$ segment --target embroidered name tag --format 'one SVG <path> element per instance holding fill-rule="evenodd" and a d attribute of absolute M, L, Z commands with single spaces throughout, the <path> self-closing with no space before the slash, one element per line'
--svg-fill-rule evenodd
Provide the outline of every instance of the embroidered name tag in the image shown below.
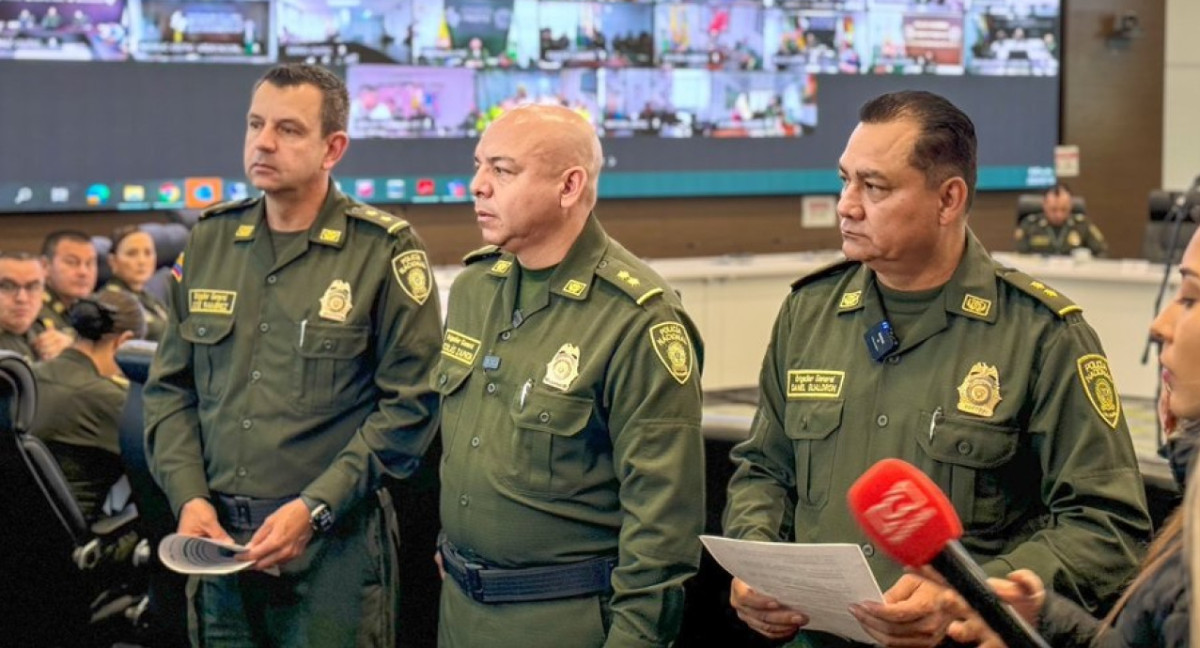
<path fill-rule="evenodd" d="M 839 397 L 843 386 L 845 372 L 841 371 L 815 370 L 789 370 L 788 375 L 787 396 L 788 400 L 807 399 L 831 399 Z"/>
<path fill-rule="evenodd" d="M 194 313 L 232 315 L 234 311 L 234 306 L 237 295 L 235 291 L 192 289 L 189 293 L 189 312 Z"/>

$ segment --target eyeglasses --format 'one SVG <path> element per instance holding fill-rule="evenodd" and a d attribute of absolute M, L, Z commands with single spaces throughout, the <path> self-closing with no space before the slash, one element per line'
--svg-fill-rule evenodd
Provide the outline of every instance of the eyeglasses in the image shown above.
<path fill-rule="evenodd" d="M 16 296 L 19 292 L 24 291 L 32 295 L 40 295 L 43 291 L 44 285 L 43 281 L 35 281 L 24 284 L 20 284 L 10 280 L 0 280 L 0 294 L 11 297 Z"/>

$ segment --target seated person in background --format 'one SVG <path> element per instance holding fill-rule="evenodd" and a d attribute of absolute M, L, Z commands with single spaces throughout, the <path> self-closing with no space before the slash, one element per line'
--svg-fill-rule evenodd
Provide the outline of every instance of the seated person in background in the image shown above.
<path fill-rule="evenodd" d="M 1104 620 L 1097 619 L 1053 591 L 1047 591 L 1042 580 L 1025 569 L 1011 573 L 1008 579 L 991 579 L 992 587 L 1054 647 L 1170 647 L 1195 645 L 1190 638 L 1200 638 L 1200 622 L 1190 601 L 1190 583 L 1197 568 L 1196 539 L 1185 540 L 1185 527 L 1194 527 L 1200 509 L 1200 487 L 1193 470 L 1197 443 L 1200 439 L 1200 309 L 1192 307 L 1200 295 L 1200 236 L 1193 236 L 1180 264 L 1181 282 L 1175 297 L 1152 323 L 1151 334 L 1160 344 L 1166 399 L 1160 402 L 1160 414 L 1167 437 L 1166 450 L 1174 479 L 1186 494 L 1182 505 L 1171 515 L 1150 547 L 1142 568 Z M 957 641 L 987 648 L 1000 648 L 1005 645 L 955 592 L 947 591 L 942 598 L 943 609 L 960 619 L 948 627 L 948 635 Z"/>
<path fill-rule="evenodd" d="M 1101 231 L 1082 213 L 1072 213 L 1072 195 L 1069 187 L 1060 181 L 1044 193 L 1041 213 L 1031 214 L 1022 219 L 1015 233 L 1016 250 L 1021 253 L 1028 253 L 1048 255 L 1067 255 L 1077 248 L 1087 248 L 1096 257 L 1106 256 L 1107 244 Z"/>
<path fill-rule="evenodd" d="M 1 252 L 0 257 L 0 349 L 17 352 L 31 362 L 50 359 L 60 351 L 51 344 L 41 342 L 45 338 L 37 321 L 44 285 L 44 268 L 35 256 L 25 253 Z"/>
<path fill-rule="evenodd" d="M 89 295 L 95 290 L 98 276 L 97 253 L 89 237 L 81 232 L 70 230 L 61 230 L 49 234 L 44 241 L 42 251 L 42 261 L 45 272 L 45 288 L 42 307 L 37 319 L 42 327 L 51 334 L 47 336 L 47 344 L 56 355 L 72 343 L 73 337 L 67 314 L 69 308 L 76 300 Z"/>
<path fill-rule="evenodd" d="M 98 518 L 109 489 L 122 475 L 118 438 L 118 427 L 127 392 L 127 382 L 120 374 L 115 358 L 118 347 L 128 340 L 143 337 L 146 326 L 142 309 L 133 295 L 125 292 L 101 291 L 93 297 L 76 300 L 69 312 L 70 322 L 77 334 L 76 342 L 56 359 L 36 366 L 34 372 L 39 387 L 33 434 L 44 441 L 57 460 L 86 520 L 90 522 Z"/>
<path fill-rule="evenodd" d="M 154 274 L 157 263 L 156 251 L 153 240 L 149 233 L 141 230 L 136 226 L 130 225 L 119 228 L 113 232 L 111 239 L 112 245 L 108 260 L 112 273 L 112 277 L 103 288 L 109 291 L 125 291 L 134 295 L 145 312 L 147 330 L 145 339 L 157 342 L 161 337 L 165 327 L 167 313 L 165 304 L 145 291 L 145 285 Z"/>

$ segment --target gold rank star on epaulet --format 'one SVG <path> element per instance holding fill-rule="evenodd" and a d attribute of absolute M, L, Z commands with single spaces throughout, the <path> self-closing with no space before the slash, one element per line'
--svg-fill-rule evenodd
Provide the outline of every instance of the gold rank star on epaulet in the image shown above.
<path fill-rule="evenodd" d="M 123 388 L 128 388 L 130 384 L 129 380 L 125 377 L 121 375 L 113 375 L 109 377 L 112 382 Z"/>
<path fill-rule="evenodd" d="M 613 285 L 629 296 L 639 305 L 643 305 L 652 299 L 663 294 L 663 288 L 652 281 L 642 279 L 635 276 L 636 267 L 632 271 L 628 265 L 616 258 L 609 257 L 596 268 L 596 275 Z"/>
<path fill-rule="evenodd" d="M 1048 307 L 1060 317 L 1065 317 L 1070 314 L 1082 312 L 1082 308 L 1054 289 L 1022 272 L 1009 268 L 997 268 L 997 275 L 1006 282 Z"/>

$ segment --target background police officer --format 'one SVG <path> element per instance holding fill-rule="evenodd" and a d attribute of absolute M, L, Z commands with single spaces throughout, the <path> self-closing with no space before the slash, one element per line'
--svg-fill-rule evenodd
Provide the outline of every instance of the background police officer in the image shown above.
<path fill-rule="evenodd" d="M 639 259 L 608 237 L 592 213 L 603 156 L 593 127 L 580 116 L 562 107 L 528 106 L 511 111 L 488 127 L 475 150 L 476 171 L 471 185 L 477 217 L 487 247 L 470 255 L 451 292 L 442 354 L 433 380 L 442 396 L 443 461 L 441 511 L 445 539 L 438 556 L 444 571 L 438 644 L 449 647 L 474 646 L 564 647 L 668 646 L 677 634 L 682 617 L 683 581 L 696 571 L 704 515 L 699 336 L 674 292 Z"/>
<path fill-rule="evenodd" d="M 920 467 L 947 492 L 966 528 L 965 545 L 991 576 L 1023 567 L 1033 570 L 1060 592 L 1094 609 L 1111 601 L 1133 569 L 1150 528 L 1139 472 L 1111 373 L 1098 340 L 1076 306 L 1043 284 L 995 263 L 966 226 L 976 175 L 976 138 L 971 120 L 945 99 L 927 92 L 898 92 L 867 101 L 838 165 L 843 184 L 838 208 L 845 260 L 798 280 L 780 311 L 761 373 L 761 398 L 749 439 L 735 448 L 736 471 L 730 485 L 724 532 L 731 537 L 767 541 L 860 543 L 884 592 L 885 603 L 852 608 L 864 629 L 884 645 L 937 646 L 949 622 L 936 603 L 939 587 L 907 574 L 869 544 L 847 508 L 845 493 L 858 476 L 879 459 L 896 456 Z M 808 622 L 803 610 L 787 609 L 735 579 L 730 598 L 740 617 L 759 633 L 785 639 Z M 800 641 L 813 645 L 841 645 L 829 635 L 805 632 Z"/>
<path fill-rule="evenodd" d="M 1102 233 L 1085 214 L 1073 211 L 1071 190 L 1067 185 L 1059 182 L 1044 193 L 1042 204 L 1042 212 L 1028 215 L 1021 220 L 1015 234 L 1017 252 L 1051 255 L 1066 255 L 1079 248 L 1085 248 L 1097 257 L 1106 255 L 1108 246 Z"/>
<path fill-rule="evenodd" d="M 434 432 L 436 394 L 429 389 L 427 371 L 436 354 L 439 335 L 438 302 L 424 251 L 405 221 L 354 202 L 338 191 L 329 174 L 346 150 L 347 91 L 340 78 L 317 66 L 294 65 L 272 68 L 256 85 L 246 123 L 244 166 L 249 180 L 264 196 L 212 208 L 200 219 L 176 268 L 168 325 L 145 390 L 148 452 L 154 474 L 179 515 L 179 533 L 247 543 L 243 557 L 260 570 L 282 567 L 279 577 L 252 570 L 192 583 L 198 635 L 192 639 L 204 645 L 338 646 L 389 645 L 394 641 L 394 551 L 389 500 L 376 490 L 382 472 L 410 475 Z"/>

